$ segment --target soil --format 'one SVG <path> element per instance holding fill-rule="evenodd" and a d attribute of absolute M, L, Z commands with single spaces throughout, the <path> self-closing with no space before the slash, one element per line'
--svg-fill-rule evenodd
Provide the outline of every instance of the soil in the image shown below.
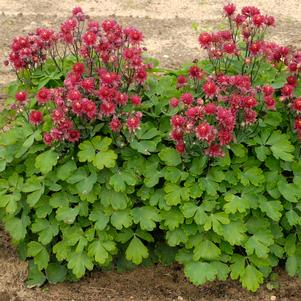
<path fill-rule="evenodd" d="M 228 1 L 214 0 L 191 0 L 187 1 L 175 0 L 67 0 L 63 1 L 53 0 L 0 0 L 0 62 L 4 60 L 8 53 L 10 41 L 14 36 L 24 34 L 40 26 L 56 28 L 64 18 L 70 14 L 71 9 L 75 6 L 80 6 L 90 15 L 99 20 L 110 17 L 114 17 L 124 25 L 132 24 L 144 32 L 146 46 L 150 55 L 158 58 L 164 67 L 173 67 L 204 55 L 198 47 L 197 38 L 199 31 L 206 31 L 216 28 L 221 19 L 220 14 L 222 6 Z M 278 280 L 279 288 L 272 290 L 268 290 L 265 285 L 255 294 L 244 291 L 237 282 L 230 281 L 220 282 L 213 282 L 200 287 L 193 286 L 186 280 L 180 267 L 176 266 L 170 267 L 156 266 L 152 268 L 138 268 L 133 271 L 120 274 L 116 272 L 102 272 L 96 271 L 91 273 L 78 283 L 67 283 L 55 285 L 47 285 L 38 289 L 25 289 L 24 282 L 26 275 L 27 265 L 19 260 L 5 233 L 0 230 L 0 301 L 66 301 L 131 300 L 135 301 L 146 300 L 197 300 L 201 301 L 262 300 L 301 301 L 301 280 L 290 278 L 281 269 L 277 271 L 280 275 Z M 236 0 L 236 6 L 255 5 L 261 8 L 264 12 L 275 16 L 277 20 L 277 27 L 268 34 L 270 39 L 285 45 L 300 46 L 301 42 L 300 30 L 301 26 L 301 0 Z M 0 87 L 15 79 L 14 74 L 0 64 Z M 198 30 L 193 29 L 198 23 Z"/>

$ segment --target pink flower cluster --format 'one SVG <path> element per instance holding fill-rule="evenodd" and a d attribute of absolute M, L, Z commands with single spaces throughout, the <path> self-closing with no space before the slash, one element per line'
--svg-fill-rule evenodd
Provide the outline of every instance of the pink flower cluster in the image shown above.
<path fill-rule="evenodd" d="M 204 98 L 195 98 L 192 93 L 187 92 L 183 93 L 179 99 L 173 97 L 170 101 L 171 106 L 178 109 L 178 113 L 171 117 L 171 123 L 172 127 L 171 138 L 176 142 L 176 149 L 180 152 L 184 152 L 187 143 L 195 144 L 198 140 L 205 150 L 204 153 L 210 156 L 217 157 L 224 155 L 223 147 L 229 144 L 235 140 L 235 131 L 238 127 L 243 128 L 255 123 L 257 115 L 255 109 L 258 104 L 258 97 L 256 89 L 252 88 L 250 77 L 246 75 L 237 75 L 235 76 L 223 75 L 217 76 L 209 76 L 205 79 L 199 82 Z M 269 102 L 267 98 L 274 100 L 272 97 L 274 90 L 267 86 L 263 89 L 263 93 L 265 100 L 267 109 L 274 109 L 275 103 Z M 178 79 L 178 88 L 180 79 L 181 84 L 181 88 L 190 89 L 189 79 L 193 78 L 190 68 L 188 77 L 182 76 Z M 199 70 L 198 74 L 203 74 L 203 70 Z M 194 71 L 198 66 L 193 66 Z"/>
<path fill-rule="evenodd" d="M 58 35 L 52 30 L 44 28 L 38 28 L 35 33 L 31 33 L 26 36 L 20 36 L 13 39 L 11 46 L 11 51 L 5 64 L 7 65 L 10 63 L 16 71 L 23 69 L 33 69 L 38 66 L 45 62 L 46 58 L 46 52 L 56 43 L 58 39 Z"/>
<path fill-rule="evenodd" d="M 77 142 L 81 137 L 82 133 L 92 129 L 98 122 L 105 122 L 112 132 L 118 132 L 125 127 L 131 134 L 139 128 L 142 116 L 142 112 L 136 111 L 142 100 L 138 92 L 147 77 L 147 65 L 143 63 L 141 43 L 143 39 L 142 33 L 136 29 L 131 27 L 123 29 L 115 20 L 105 20 L 101 25 L 96 21 L 89 21 L 85 28 L 84 24 L 88 18 L 80 8 L 74 8 L 72 17 L 62 23 L 59 34 L 53 34 L 56 38 L 53 42 L 62 41 L 78 59 L 67 74 L 65 78 L 63 87 L 53 88 L 42 88 L 34 95 L 39 109 L 29 111 L 29 122 L 36 126 L 44 122 L 49 125 L 48 118 L 53 126 L 44 134 L 44 142 L 49 145 L 60 141 Z M 19 106 L 25 107 L 28 97 L 27 92 L 21 91 L 16 94 L 16 100 Z M 39 31 L 42 37 L 47 34 Z M 48 38 L 49 45 L 52 40 Z"/>

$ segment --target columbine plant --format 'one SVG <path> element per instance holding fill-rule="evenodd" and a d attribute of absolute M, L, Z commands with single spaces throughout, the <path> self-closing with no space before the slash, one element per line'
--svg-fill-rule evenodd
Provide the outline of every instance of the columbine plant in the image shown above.
<path fill-rule="evenodd" d="M 172 130 L 171 137 L 176 143 L 176 149 L 181 153 L 186 152 L 197 155 L 201 152 L 212 157 L 223 157 L 225 146 L 242 140 L 253 134 L 257 127 L 257 116 L 263 114 L 268 110 L 276 110 L 276 105 L 274 85 L 262 84 L 260 76 L 267 63 L 274 69 L 275 77 L 286 68 L 292 73 L 287 78 L 287 82 L 281 90 L 281 101 L 288 103 L 296 116 L 294 127 L 300 137 L 301 121 L 299 115 L 301 102 L 300 98 L 295 99 L 294 92 L 301 69 L 301 57 L 300 52 L 293 53 L 289 48 L 265 41 L 264 36 L 267 29 L 275 24 L 274 17 L 262 15 L 259 9 L 251 6 L 243 7 L 240 13 L 236 12 L 235 4 L 229 4 L 224 7 L 224 14 L 229 28 L 228 30 L 211 33 L 205 32 L 200 34 L 199 41 L 202 48 L 206 50 L 211 67 L 204 71 L 197 64 L 190 67 L 187 75 L 180 75 L 177 80 L 177 88 L 182 91 L 181 98 L 172 98 L 169 105 L 178 109 L 176 114 L 171 119 Z"/>
<path fill-rule="evenodd" d="M 123 28 L 114 20 L 105 20 L 101 25 L 96 21 L 89 20 L 80 8 L 75 8 L 71 17 L 62 23 L 59 33 L 43 28 L 37 29 L 35 34 L 29 34 L 28 36 L 15 38 L 12 43 L 9 61 L 23 83 L 33 84 L 30 78 L 34 77 L 35 70 L 41 69 L 48 58 L 53 61 L 58 71 L 62 71 L 66 62 L 66 57 L 72 55 L 75 62 L 69 72 L 61 77 L 64 81 L 62 86 L 50 88 L 44 86 L 36 92 L 33 101 L 29 105 L 31 93 L 24 91 L 17 92 L 15 108 L 24 115 L 32 125 L 41 127 L 43 131 L 44 142 L 49 145 L 62 142 L 78 142 L 81 138 L 87 138 L 98 123 L 107 125 L 112 132 L 118 132 L 125 127 L 129 133 L 133 133 L 139 126 L 143 114 L 135 109 L 141 104 L 140 90 L 147 77 L 147 65 L 143 64 L 141 43 L 143 39 L 142 33 L 133 27 Z"/>

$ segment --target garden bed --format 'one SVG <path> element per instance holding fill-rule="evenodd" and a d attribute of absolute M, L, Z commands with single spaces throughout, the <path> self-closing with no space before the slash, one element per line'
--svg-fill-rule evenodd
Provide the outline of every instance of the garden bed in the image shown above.
<path fill-rule="evenodd" d="M 127 272 L 130 278 L 153 264 L 163 276 L 170 275 L 174 284 L 180 281 L 181 291 L 164 291 L 162 298 L 182 299 L 183 289 L 219 295 L 221 290 L 228 291 L 228 277 L 240 281 L 243 287 L 254 292 L 263 284 L 283 295 L 277 274 L 284 275 L 279 267 L 285 266 L 290 276 L 301 275 L 300 232 L 300 144 L 301 132 L 300 51 L 263 40 L 266 29 L 275 25 L 274 17 L 264 15 L 255 7 L 245 7 L 236 16 L 234 4 L 224 6 L 225 27 L 228 21 L 229 30 L 214 33 L 202 32 L 199 36 L 199 44 L 208 54 L 208 60 L 196 61 L 177 70 L 162 69 L 157 60 L 142 55 L 143 34 L 134 27 L 123 28 L 114 21 L 91 22 L 80 8 L 75 8 L 57 32 L 41 27 L 33 34 L 13 40 L 7 64 L 15 69 L 19 82 L 8 85 L 8 102 L 12 107 L 1 114 L 1 125 L 11 124 L 0 136 L 1 201 L 0 219 L 18 248 L 19 256 L 29 261 L 28 288 L 39 287 L 48 282 L 54 284 L 65 281 L 76 281 L 84 276 L 91 280 L 101 267 L 104 275 L 118 275 L 105 272 L 111 270 Z M 183 265 L 185 274 L 192 283 L 199 286 L 212 281 L 200 289 L 192 288 L 184 278 L 179 264 Z M 114 298 L 114 290 L 103 285 L 102 289 L 111 291 Z M 265 293 L 262 287 L 257 293 L 258 298 Z M 135 265 L 142 265 L 131 273 Z M 224 297 L 231 298 L 226 291 Z"/>

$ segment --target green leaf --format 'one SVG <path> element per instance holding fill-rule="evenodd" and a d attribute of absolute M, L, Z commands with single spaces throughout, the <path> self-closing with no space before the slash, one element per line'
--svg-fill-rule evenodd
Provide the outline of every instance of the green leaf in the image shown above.
<path fill-rule="evenodd" d="M 264 198 L 259 204 L 259 206 L 262 212 L 266 213 L 267 216 L 273 220 L 277 222 L 279 221 L 282 216 L 282 213 L 283 207 L 280 201 L 268 201 L 268 200 Z"/>
<path fill-rule="evenodd" d="M 270 147 L 274 157 L 277 159 L 281 159 L 285 161 L 293 161 L 294 156 L 292 154 L 295 148 L 294 147 L 289 140 L 289 136 L 287 134 L 283 134 L 279 131 L 274 131 L 266 143 L 266 144 L 272 146 Z"/>
<path fill-rule="evenodd" d="M 46 219 L 36 219 L 34 223 L 32 224 L 31 228 L 33 233 L 38 233 L 39 237 L 38 240 L 44 245 L 46 245 L 50 243 L 54 237 L 58 234 L 59 230 L 57 223 L 53 222 L 52 223 L 50 222 Z"/>
<path fill-rule="evenodd" d="M 217 259 L 219 258 L 221 254 L 221 250 L 212 242 L 208 240 L 202 240 L 204 241 L 200 241 L 200 243 L 195 246 L 193 253 L 194 253 L 193 258 L 196 261 L 200 259 L 211 260 Z"/>
<path fill-rule="evenodd" d="M 212 281 L 216 278 L 217 272 L 216 268 L 211 264 L 204 262 L 190 262 L 190 263 L 184 265 L 184 272 L 185 274 L 191 282 L 195 285 L 200 285 L 204 284 L 208 281 Z"/>
<path fill-rule="evenodd" d="M 67 270 L 64 265 L 62 265 L 58 263 L 49 263 L 49 264 L 46 270 L 46 275 L 49 282 L 49 283 L 54 284 L 56 284 L 64 281 L 66 277 L 67 273 Z"/>
<path fill-rule="evenodd" d="M 113 168 L 114 167 L 116 163 L 117 155 L 113 150 L 109 150 L 105 152 L 100 152 L 97 154 L 96 155 L 93 161 L 94 166 L 98 168 L 100 170 L 104 168 L 105 167 L 109 168 Z"/>
<path fill-rule="evenodd" d="M 129 209 L 124 210 L 116 211 L 112 214 L 111 219 L 111 223 L 116 229 L 120 230 L 123 228 L 129 228 L 132 224 L 132 218 L 130 213 L 131 213 Z"/>
<path fill-rule="evenodd" d="M 90 140 L 92 141 L 85 140 L 87 141 L 82 142 L 79 146 L 80 151 L 78 153 L 78 157 L 80 162 L 86 162 L 84 161 L 92 162 L 94 166 L 101 170 L 105 167 L 109 168 L 113 168 L 115 166 L 117 155 L 113 150 L 107 150 L 113 140 L 107 137 L 101 138 L 100 136 L 96 136 Z"/>
<path fill-rule="evenodd" d="M 97 174 L 93 172 L 93 173 L 89 174 L 91 175 L 82 180 L 76 183 L 76 187 L 78 191 L 82 194 L 86 195 L 90 193 L 92 191 L 93 187 L 97 180 Z"/>
<path fill-rule="evenodd" d="M 59 209 L 58 207 L 56 214 L 56 218 L 58 221 L 62 221 L 67 224 L 73 224 L 79 212 L 79 207 L 72 208 L 66 207 L 60 207 Z"/>
<path fill-rule="evenodd" d="M 78 157 L 80 162 L 87 162 L 85 161 L 91 162 L 94 160 L 95 154 L 95 149 L 93 145 L 90 141 L 83 141 L 79 146 L 80 151 L 78 153 Z"/>
<path fill-rule="evenodd" d="M 174 207 L 168 211 L 161 210 L 161 217 L 164 222 L 163 223 L 169 230 L 173 230 L 179 227 L 184 221 L 184 217 L 180 210 L 178 208 Z"/>
<path fill-rule="evenodd" d="M 243 275 L 240 277 L 241 281 L 243 287 L 253 292 L 254 292 L 259 288 L 260 284 L 262 284 L 264 280 L 264 278 L 262 272 L 261 272 L 252 265 L 247 265 L 247 266 Z"/>
<path fill-rule="evenodd" d="M 227 194 L 224 198 L 227 202 L 224 206 L 225 212 L 229 214 L 229 213 L 233 213 L 233 214 L 237 212 L 243 213 L 250 209 L 250 205 L 249 202 L 247 198 L 240 197 L 236 195 L 231 194 Z"/>
<path fill-rule="evenodd" d="M 231 271 L 231 278 L 234 280 L 236 280 L 244 274 L 245 270 L 245 257 L 241 255 L 236 254 L 232 256 L 232 262 L 233 262 L 230 267 Z"/>
<path fill-rule="evenodd" d="M 132 214 L 134 222 L 137 224 L 139 223 L 142 230 L 153 231 L 156 226 L 156 222 L 160 222 L 160 217 L 158 211 L 153 207 L 149 206 L 146 206 L 142 207 L 137 207 L 132 209 Z"/>
<path fill-rule="evenodd" d="M 76 172 L 77 167 L 74 161 L 73 160 L 69 160 L 68 162 L 63 165 L 60 166 L 57 171 L 57 175 L 58 179 L 65 181 L 66 180 L 72 175 L 75 170 Z"/>
<path fill-rule="evenodd" d="M 247 151 L 246 147 L 245 147 L 241 144 L 231 144 L 230 149 L 231 147 L 231 149 L 235 155 L 235 156 L 240 157 L 244 157 L 247 153 Z"/>
<path fill-rule="evenodd" d="M 263 162 L 263 160 L 264 162 L 269 154 L 270 156 L 270 151 L 268 147 L 261 145 L 263 146 L 256 147 L 254 148 L 256 155 L 259 160 Z"/>
<path fill-rule="evenodd" d="M 245 240 L 246 236 L 245 234 L 246 230 L 247 230 L 245 225 L 241 222 L 237 221 L 238 222 L 232 222 L 223 226 L 223 236 L 227 242 L 228 241 L 231 245 L 239 245 Z"/>
<path fill-rule="evenodd" d="M 261 169 L 257 167 L 250 167 L 252 168 L 245 169 L 244 172 L 239 175 L 240 176 L 240 180 L 243 185 L 246 186 L 250 184 L 252 184 L 256 186 L 260 186 L 265 180 L 265 178 Z"/>
<path fill-rule="evenodd" d="M 33 261 L 29 261 L 28 270 L 28 277 L 26 280 L 26 287 L 29 288 L 39 287 L 43 285 L 45 283 L 46 279 L 46 277 L 43 272 L 40 271 L 37 266 Z"/>
<path fill-rule="evenodd" d="M 290 211 L 287 211 L 285 215 L 288 221 L 288 222 L 291 226 L 300 225 L 301 225 L 301 218 L 298 213 L 293 210 L 288 210 Z"/>
<path fill-rule="evenodd" d="M 68 263 L 67 267 L 72 270 L 73 274 L 78 278 L 80 278 L 84 275 L 87 268 L 90 272 L 93 268 L 93 264 L 91 260 L 87 255 L 86 253 L 80 253 L 72 252 L 69 258 L 68 259 Z"/>
<path fill-rule="evenodd" d="M 212 228 L 214 232 L 215 232 L 219 235 L 222 235 L 223 233 L 223 226 L 221 225 L 229 224 L 230 222 L 230 221 L 227 214 L 222 212 L 218 212 L 220 213 L 216 213 L 212 214 L 212 213 L 207 217 L 206 222 L 204 225 L 204 229 L 205 231 L 209 231 Z"/>
<path fill-rule="evenodd" d="M 173 148 L 165 148 L 161 150 L 158 155 L 161 160 L 168 166 L 176 166 L 180 164 L 182 162 L 181 157 L 177 151 Z"/>
<path fill-rule="evenodd" d="M 27 246 L 27 256 L 32 257 L 34 258 L 34 262 L 37 266 L 39 270 L 41 270 L 47 268 L 49 260 L 49 255 L 45 247 L 41 244 L 37 242 L 33 241 L 31 241 Z"/>
<path fill-rule="evenodd" d="M 286 266 L 286 270 L 291 277 L 296 276 L 298 268 L 298 260 L 296 255 L 292 255 L 287 258 L 285 268 Z"/>
<path fill-rule="evenodd" d="M 128 198 L 126 194 L 121 192 L 117 192 L 113 190 L 102 189 L 100 196 L 100 200 L 104 207 L 108 207 L 110 206 L 115 210 L 122 210 L 126 208 L 127 206 Z"/>
<path fill-rule="evenodd" d="M 94 208 L 92 212 L 91 212 L 89 216 L 89 220 L 94 221 L 95 223 L 95 229 L 101 231 L 105 229 L 109 221 L 109 217 L 105 215 L 103 211 L 100 209 Z"/>
<path fill-rule="evenodd" d="M 118 192 L 122 192 L 125 191 L 127 186 L 125 185 L 135 186 L 137 182 L 137 180 L 133 172 L 125 171 L 119 172 L 119 171 L 112 176 L 111 176 L 110 180 L 109 184 L 110 183 L 114 189 L 114 190 Z"/>
<path fill-rule="evenodd" d="M 251 236 L 245 244 L 245 247 L 248 255 L 252 255 L 254 253 L 260 258 L 267 258 L 268 255 L 270 251 L 269 246 L 273 244 L 274 242 L 273 237 L 269 232 L 262 230 L 262 231 L 255 234 Z"/>
<path fill-rule="evenodd" d="M 177 205 L 182 203 L 182 201 L 188 201 L 190 196 L 190 192 L 189 188 L 185 187 L 181 187 L 175 184 L 171 183 L 166 183 L 164 187 L 164 190 L 166 193 L 165 197 L 164 197 L 168 205 L 173 206 Z"/>
<path fill-rule="evenodd" d="M 95 261 L 101 265 L 103 265 L 111 258 L 110 251 L 111 253 L 114 249 L 115 251 L 115 243 L 111 241 L 104 241 L 98 240 L 89 245 L 88 254 L 91 257 L 95 259 Z"/>
<path fill-rule="evenodd" d="M 186 243 L 188 239 L 188 237 L 183 229 L 179 228 L 176 229 L 172 231 L 167 231 L 166 234 L 166 239 L 169 246 L 174 247 L 181 244 L 182 243 Z"/>
<path fill-rule="evenodd" d="M 131 261 L 137 265 L 141 264 L 143 260 L 144 259 L 148 258 L 149 254 L 148 250 L 138 237 L 134 236 L 131 241 L 127 248 L 125 253 L 126 257 L 126 259 Z"/>
<path fill-rule="evenodd" d="M 24 220 L 12 216 L 8 216 L 7 220 L 6 218 L 5 221 L 5 228 L 6 230 L 11 236 L 15 241 L 20 241 L 26 237 L 27 231 L 26 229 L 27 225 L 28 224 L 24 223 Z"/>
<path fill-rule="evenodd" d="M 35 162 L 35 167 L 41 171 L 41 173 L 46 174 L 50 172 L 57 163 L 58 158 L 58 154 L 55 152 L 51 150 L 49 150 L 37 156 Z"/>
<path fill-rule="evenodd" d="M 9 214 L 14 214 L 16 211 L 18 207 L 18 203 L 21 198 L 21 194 L 18 192 L 13 192 L 15 193 L 1 195 L 0 193 L 0 208 L 5 208 L 5 211 Z"/>

